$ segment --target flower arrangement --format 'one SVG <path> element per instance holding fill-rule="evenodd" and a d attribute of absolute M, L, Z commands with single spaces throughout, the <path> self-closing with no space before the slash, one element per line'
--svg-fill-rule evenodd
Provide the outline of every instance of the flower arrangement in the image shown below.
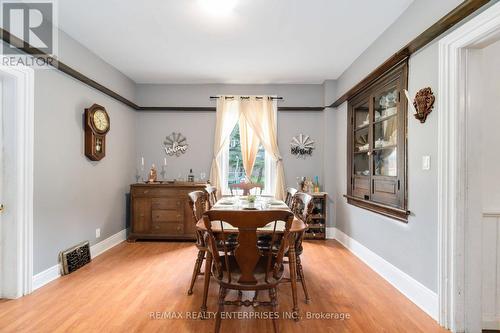
<path fill-rule="evenodd" d="M 255 203 L 256 199 L 256 196 L 254 195 L 248 195 L 247 199 L 249 203 Z"/>

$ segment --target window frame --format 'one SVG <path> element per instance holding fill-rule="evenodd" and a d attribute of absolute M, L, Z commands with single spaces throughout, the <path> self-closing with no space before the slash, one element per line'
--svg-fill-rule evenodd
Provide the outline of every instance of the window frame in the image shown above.
<path fill-rule="evenodd" d="M 348 100 L 347 135 L 347 192 L 345 196 L 349 204 L 389 217 L 406 223 L 410 213 L 407 209 L 408 200 L 407 143 L 407 117 L 407 102 L 402 89 L 407 89 L 408 77 L 408 60 L 407 58 L 385 73 L 368 86 L 364 88 L 355 96 Z M 397 111 L 397 143 L 396 147 L 397 163 L 397 173 L 396 177 L 374 175 L 374 162 L 377 149 L 374 144 L 375 113 L 374 102 L 376 95 L 392 86 L 396 86 L 398 90 Z M 355 108 L 368 102 L 368 136 L 369 148 L 367 153 L 369 166 L 369 176 L 362 177 L 354 173 L 355 123 Z M 383 182 L 385 177 L 389 186 L 393 185 L 396 193 L 390 195 L 386 201 L 380 199 L 381 195 L 374 189 Z M 363 187 L 354 185 L 361 179 L 365 182 L 369 180 L 364 189 L 369 194 L 361 195 L 357 191 L 363 192 Z M 392 203 L 388 202 L 391 198 Z"/>
<path fill-rule="evenodd" d="M 220 167 L 221 177 L 221 185 L 220 185 L 222 196 L 228 196 L 232 194 L 228 185 L 229 159 L 229 150 L 230 138 L 231 137 L 227 138 L 221 151 L 218 158 L 218 163 Z M 276 164 L 272 157 L 268 152 L 264 150 L 265 154 L 264 163 L 264 174 L 265 176 L 264 189 L 261 193 L 261 195 L 270 196 L 275 196 L 276 176 L 276 168 L 272 168 L 272 163 Z M 237 122 L 236 125 L 240 126 Z"/>

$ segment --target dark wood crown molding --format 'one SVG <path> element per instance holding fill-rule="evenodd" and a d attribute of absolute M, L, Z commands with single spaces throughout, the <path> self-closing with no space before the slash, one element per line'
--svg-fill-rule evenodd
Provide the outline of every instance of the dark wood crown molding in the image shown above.
<path fill-rule="evenodd" d="M 16 47 L 21 51 L 26 54 L 44 59 L 49 64 L 56 69 L 85 84 L 128 106 L 137 111 L 203 111 L 207 112 L 216 111 L 216 107 L 195 107 L 183 106 L 179 107 L 173 106 L 140 106 L 112 90 L 85 75 L 53 57 L 38 49 L 33 47 L 28 43 L 13 35 L 7 30 L 0 28 L 1 37 L 4 42 L 11 45 L 23 45 L 23 47 Z M 278 107 L 278 111 L 320 111 L 324 110 L 324 107 Z"/>
<path fill-rule="evenodd" d="M 328 107 L 337 107 L 354 96 L 373 82 L 384 73 L 388 71 L 405 59 L 425 46 L 440 35 L 489 2 L 489 0 L 466 0 L 422 33 L 407 44 L 353 87 L 341 96 Z"/>

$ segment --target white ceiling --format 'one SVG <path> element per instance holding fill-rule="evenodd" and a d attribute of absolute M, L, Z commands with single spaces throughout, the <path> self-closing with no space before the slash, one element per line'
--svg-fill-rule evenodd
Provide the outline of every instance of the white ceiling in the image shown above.
<path fill-rule="evenodd" d="M 59 2 L 59 26 L 63 30 L 137 83 L 320 83 L 327 79 L 336 79 L 409 5 L 414 0 L 147 0 L 65 0 Z"/>

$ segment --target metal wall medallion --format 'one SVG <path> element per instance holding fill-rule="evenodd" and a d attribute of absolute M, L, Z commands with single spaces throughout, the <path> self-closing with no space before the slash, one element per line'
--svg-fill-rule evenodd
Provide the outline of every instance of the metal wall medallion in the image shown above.
<path fill-rule="evenodd" d="M 311 139 L 308 135 L 305 135 L 301 133 L 297 136 L 293 137 L 291 142 L 290 144 L 291 154 L 301 158 L 305 158 L 307 156 L 311 156 L 313 151 L 315 148 L 315 141 Z"/>
<path fill-rule="evenodd" d="M 187 151 L 188 145 L 185 137 L 180 133 L 173 132 L 171 135 L 167 136 L 164 142 L 164 149 L 166 154 L 170 156 L 175 156 L 179 157 L 180 155 L 185 153 Z"/>

